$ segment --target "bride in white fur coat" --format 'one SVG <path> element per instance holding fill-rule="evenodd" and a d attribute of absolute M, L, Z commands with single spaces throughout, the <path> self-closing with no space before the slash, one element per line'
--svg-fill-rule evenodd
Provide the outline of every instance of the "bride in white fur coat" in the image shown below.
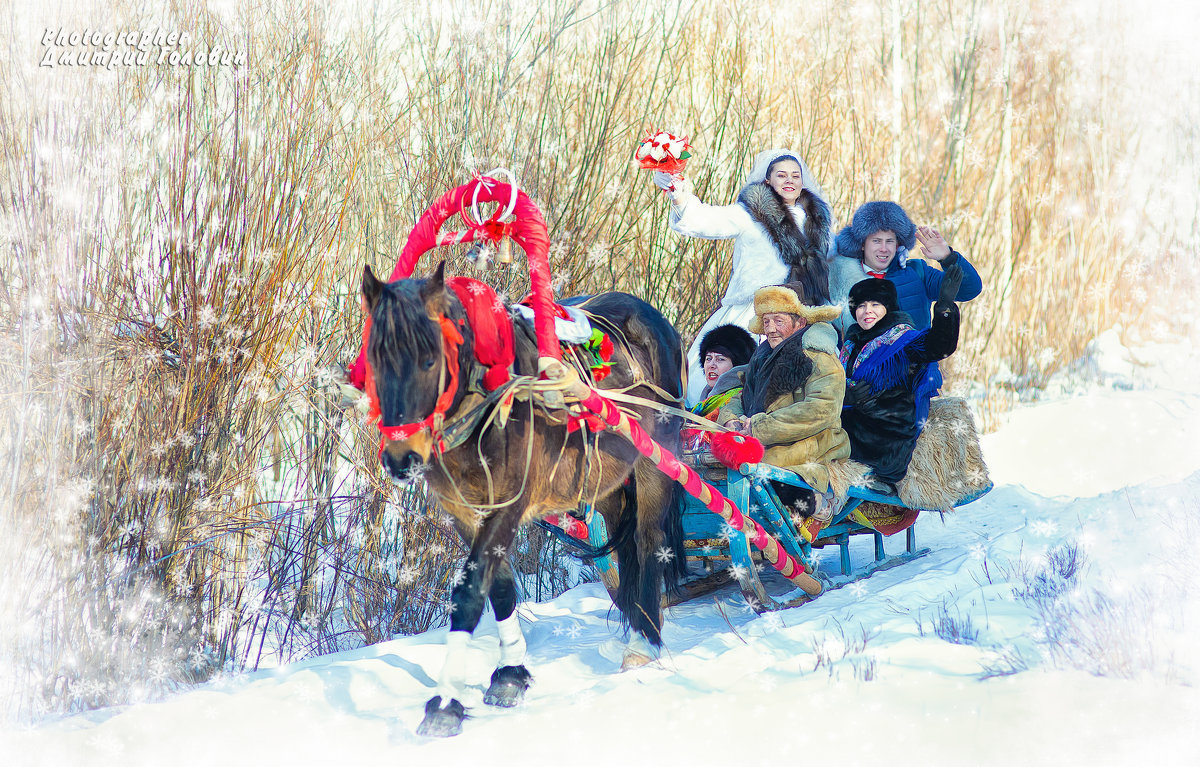
<path fill-rule="evenodd" d="M 783 148 L 760 153 L 735 204 L 720 206 L 705 204 L 691 193 L 681 177 L 656 171 L 653 181 L 666 192 L 672 203 L 670 228 L 682 235 L 707 239 L 734 239 L 731 279 L 718 309 L 700 328 L 688 352 L 688 403 L 697 400 L 705 382 L 698 354 L 699 342 L 709 330 L 728 323 L 745 328 L 754 317 L 753 294 L 761 287 L 789 282 L 802 284 L 807 305 L 828 304 L 828 259 L 831 223 L 830 210 L 810 172 L 798 155 Z"/>

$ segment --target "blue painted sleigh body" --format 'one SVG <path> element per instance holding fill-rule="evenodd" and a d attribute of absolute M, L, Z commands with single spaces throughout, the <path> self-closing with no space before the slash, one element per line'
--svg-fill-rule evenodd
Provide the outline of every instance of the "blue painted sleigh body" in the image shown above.
<path fill-rule="evenodd" d="M 890 568 L 928 553 L 928 549 L 917 549 L 914 521 L 903 529 L 905 544 L 903 553 L 888 555 L 885 550 L 885 534 L 874 528 L 857 510 L 868 501 L 909 509 L 898 497 L 880 494 L 859 486 L 849 488 L 845 504 L 829 523 L 814 534 L 804 535 L 771 486 L 771 480 L 804 489 L 810 487 L 794 472 L 765 464 L 743 464 L 738 470 L 728 469 L 725 482 L 713 482 L 738 508 L 752 517 L 794 557 L 805 563 L 815 562 L 813 549 L 833 545 L 839 546 L 839 576 L 818 575 L 828 588 L 836 588 L 880 570 Z M 670 603 L 676 604 L 712 591 L 735 578 L 748 602 L 756 611 L 762 612 L 800 604 L 811 599 L 805 595 L 780 602 L 768 594 L 760 577 L 761 564 L 755 560 L 753 543 L 743 533 L 732 528 L 693 497 L 685 496 L 682 521 L 688 557 L 701 560 L 708 573 L 685 583 Z M 851 536 L 870 535 L 874 538 L 874 560 L 854 568 L 850 555 L 849 545 Z M 589 538 L 595 546 L 607 539 L 599 515 L 592 515 Z M 606 583 L 615 577 L 616 567 L 610 557 L 601 557 L 594 561 Z M 984 496 L 993 487 L 990 483 L 958 501 L 955 506 L 962 506 Z"/>

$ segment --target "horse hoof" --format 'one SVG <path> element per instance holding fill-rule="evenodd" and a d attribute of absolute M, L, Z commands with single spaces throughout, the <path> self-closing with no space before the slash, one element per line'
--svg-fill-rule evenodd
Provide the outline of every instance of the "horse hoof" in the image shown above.
<path fill-rule="evenodd" d="M 521 702 L 532 681 L 532 675 L 523 665 L 498 667 L 492 674 L 489 688 L 485 693 L 483 700 L 485 704 L 500 707 L 514 707 Z"/>
<path fill-rule="evenodd" d="M 450 699 L 445 708 L 441 706 L 441 696 L 435 696 L 427 702 L 425 709 L 425 717 L 416 730 L 417 735 L 428 737 L 451 737 L 461 733 L 463 720 L 467 717 L 463 705 L 455 699 Z"/>
<path fill-rule="evenodd" d="M 621 668 L 622 671 L 626 671 L 646 665 L 652 662 L 654 658 L 648 655 L 632 650 L 627 650 L 623 657 Z"/>

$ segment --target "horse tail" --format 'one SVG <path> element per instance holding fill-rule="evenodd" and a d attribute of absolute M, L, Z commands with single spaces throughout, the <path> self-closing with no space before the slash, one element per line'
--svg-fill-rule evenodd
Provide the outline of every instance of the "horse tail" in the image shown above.
<path fill-rule="evenodd" d="M 637 521 L 636 470 L 623 489 L 624 502 L 618 530 L 631 529 L 635 534 L 616 536 L 610 542 L 614 547 L 617 558 L 619 573 L 619 583 L 614 596 L 614 602 L 624 621 L 629 627 L 642 634 L 654 645 L 661 645 L 661 633 L 655 613 L 646 609 L 644 596 L 646 577 L 646 568 L 653 568 L 654 557 L 641 557 L 636 533 Z"/>
<path fill-rule="evenodd" d="M 639 520 L 636 535 L 622 539 L 616 549 L 620 578 L 614 601 L 630 628 L 641 634 L 654 646 L 661 645 L 662 590 L 674 595 L 686 569 L 682 523 L 683 493 L 677 484 L 648 462 L 638 462 L 629 487 L 630 493 L 621 523 L 627 518 Z"/>
<path fill-rule="evenodd" d="M 664 545 L 671 554 L 668 567 L 664 568 L 663 577 L 663 585 L 668 594 L 674 595 L 679 591 L 680 582 L 687 576 L 686 561 L 686 552 L 684 546 L 684 531 L 682 519 L 686 492 L 680 484 L 673 482 L 670 499 L 664 515 L 663 526 L 665 538 Z"/>

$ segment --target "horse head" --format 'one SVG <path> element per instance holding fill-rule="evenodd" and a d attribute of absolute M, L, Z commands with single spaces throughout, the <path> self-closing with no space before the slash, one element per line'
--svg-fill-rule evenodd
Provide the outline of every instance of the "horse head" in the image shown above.
<path fill-rule="evenodd" d="M 380 413 L 379 429 L 384 434 L 381 461 L 393 479 L 408 480 L 429 458 L 437 440 L 430 423 L 441 404 L 443 412 L 455 392 L 446 393 L 454 377 L 448 368 L 444 345 L 443 323 L 451 305 L 450 294 L 445 290 L 443 261 L 428 280 L 407 279 L 386 283 L 376 278 L 369 267 L 364 267 L 362 291 L 372 323 L 366 349 L 367 359 L 373 372 Z M 424 428 L 412 428 L 424 422 Z"/>

